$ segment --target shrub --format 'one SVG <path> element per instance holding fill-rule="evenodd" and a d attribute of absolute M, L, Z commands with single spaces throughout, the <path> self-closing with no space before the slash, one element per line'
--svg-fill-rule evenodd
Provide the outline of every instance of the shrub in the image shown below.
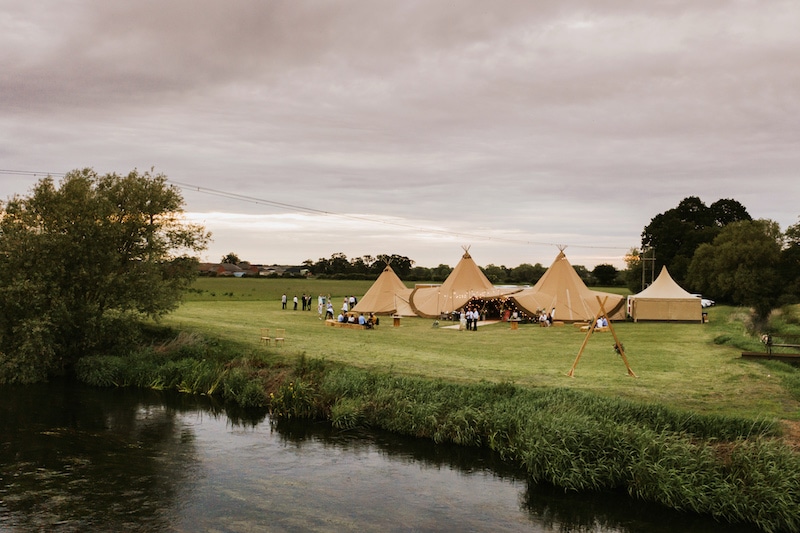
<path fill-rule="evenodd" d="M 320 411 L 317 405 L 316 397 L 317 395 L 311 383 L 300 379 L 281 385 L 276 393 L 270 393 L 269 398 L 269 402 L 270 414 L 275 417 L 288 419 L 295 418 L 315 418 Z"/>
<path fill-rule="evenodd" d="M 75 368 L 76 376 L 80 381 L 93 386 L 109 387 L 121 384 L 125 368 L 125 364 L 123 358 L 115 356 L 88 356 L 80 359 L 77 363 Z"/>

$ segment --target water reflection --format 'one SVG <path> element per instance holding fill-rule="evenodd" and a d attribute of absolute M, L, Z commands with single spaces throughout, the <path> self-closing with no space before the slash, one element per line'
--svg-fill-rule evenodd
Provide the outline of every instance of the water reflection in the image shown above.
<path fill-rule="evenodd" d="M 63 530 L 103 529 L 110 521 L 123 530 L 155 530 L 169 528 L 170 516 L 164 512 L 176 499 L 197 463 L 194 435 L 180 428 L 173 411 L 154 395 L 139 391 L 123 390 L 105 391 L 102 395 L 90 389 L 59 383 L 27 387 L 6 387 L 2 389 L 0 415 L 0 480 L 2 484 L 2 525 L 9 523 L 17 528 L 35 530 L 59 528 Z"/>
<path fill-rule="evenodd" d="M 740 531 L 703 519 L 633 502 L 618 494 L 575 495 L 530 483 L 522 473 L 486 451 L 402 438 L 382 432 L 338 431 L 323 423 L 269 423 L 265 413 L 228 408 L 208 398 L 125 389 L 93 389 L 65 382 L 29 387 L 0 387 L 0 529 L 76 531 L 408 531 L 564 531 L 579 532 Z"/>

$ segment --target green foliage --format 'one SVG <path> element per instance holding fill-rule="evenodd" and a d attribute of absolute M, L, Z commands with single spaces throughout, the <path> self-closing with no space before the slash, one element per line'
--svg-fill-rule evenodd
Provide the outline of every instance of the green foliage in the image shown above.
<path fill-rule="evenodd" d="M 708 207 L 697 197 L 687 197 L 681 201 L 677 207 L 655 216 L 644 229 L 642 235 L 642 250 L 655 250 L 655 256 L 658 263 L 656 271 L 660 270 L 661 265 L 666 265 L 676 282 L 683 284 L 687 269 L 696 249 L 703 243 L 710 243 L 723 227 L 731 223 L 752 219 L 743 206 L 734 200 L 728 199 L 719 200 Z"/>
<path fill-rule="evenodd" d="M 102 356 L 96 355 L 82 358 L 78 361 L 75 367 L 76 377 L 81 381 L 89 385 L 102 387 L 117 386 L 121 385 L 123 381 L 125 373 L 125 362 L 122 357 L 112 356 Z"/>
<path fill-rule="evenodd" d="M 270 414 L 275 417 L 288 419 L 297 418 L 312 418 L 318 415 L 319 411 L 316 399 L 316 392 L 312 384 L 303 380 L 299 379 L 281 385 L 277 391 L 269 394 L 269 402 Z"/>
<path fill-rule="evenodd" d="M 177 189 L 167 184 L 165 176 L 133 171 L 125 176 L 110 174 L 100 176 L 90 169 L 70 171 L 57 187 L 51 177 L 40 180 L 28 197 L 15 196 L 2 206 L 0 213 L 0 317 L 0 382 L 32 382 L 71 366 L 82 356 L 95 353 L 119 342 L 119 332 L 130 336 L 132 329 L 119 326 L 135 322 L 136 317 L 157 317 L 175 308 L 195 277 L 196 261 L 178 253 L 203 249 L 208 238 L 203 229 L 183 222 L 180 217 L 183 201 Z"/>
<path fill-rule="evenodd" d="M 407 257 L 396 254 L 379 254 L 375 257 L 369 255 L 357 258 L 350 259 L 343 253 L 339 252 L 331 255 L 329 259 L 321 258 L 316 262 L 309 259 L 303 262 L 304 266 L 308 268 L 315 276 L 334 279 L 375 279 L 382 271 L 386 264 L 390 263 L 397 275 L 403 279 L 407 279 L 415 262 Z"/>
<path fill-rule="evenodd" d="M 765 319 L 773 307 L 777 306 L 782 287 L 779 269 L 782 238 L 778 224 L 765 220 L 734 222 L 725 227 L 713 241 L 699 246 L 692 260 L 686 280 L 690 287 L 707 294 L 713 294 L 715 298 L 738 305 L 752 306 L 758 318 Z"/>
<path fill-rule="evenodd" d="M 616 284 L 618 272 L 614 266 L 609 264 L 599 264 L 591 271 L 598 285 L 611 286 Z"/>
<path fill-rule="evenodd" d="M 506 283 L 508 281 L 510 272 L 505 266 L 499 266 L 492 264 L 480 268 L 489 281 L 494 284 Z"/>
<path fill-rule="evenodd" d="M 525 263 L 511 269 L 510 274 L 510 282 L 518 284 L 527 284 L 534 285 L 543 276 L 547 269 L 540 262 L 533 265 Z"/>
<path fill-rule="evenodd" d="M 780 268 L 780 275 L 783 285 L 783 287 L 780 304 L 786 304 L 795 303 L 800 301 L 800 223 L 788 227 L 784 235 L 785 240 L 784 247 L 781 252 Z"/>
<path fill-rule="evenodd" d="M 223 263 L 236 265 L 240 263 L 241 262 L 237 254 L 230 252 L 221 258 L 220 262 Z"/>
<path fill-rule="evenodd" d="M 0 333 L 0 383 L 31 383 L 45 380 L 49 374 L 59 371 L 61 362 L 55 349 L 50 322 L 47 317 L 27 317 L 18 321 L 6 333 Z M 3 342 L 3 336 L 13 338 L 13 342 Z"/>
<path fill-rule="evenodd" d="M 352 429 L 358 427 L 365 427 L 366 423 L 363 412 L 362 400 L 353 398 L 339 398 L 331 408 L 331 422 L 333 426 L 338 429 Z"/>

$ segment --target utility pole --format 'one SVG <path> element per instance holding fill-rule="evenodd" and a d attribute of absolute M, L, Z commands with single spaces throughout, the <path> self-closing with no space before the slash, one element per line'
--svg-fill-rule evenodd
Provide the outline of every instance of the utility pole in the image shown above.
<path fill-rule="evenodd" d="M 654 272 L 655 270 L 655 250 L 651 248 L 649 249 L 643 249 L 640 258 L 642 265 L 642 286 L 641 290 L 644 290 L 648 285 L 652 284 L 655 278 Z M 647 277 L 648 263 L 649 261 L 650 273 L 650 280 L 649 284 L 647 283 Z M 646 257 L 648 253 L 650 253 L 650 257 Z"/>

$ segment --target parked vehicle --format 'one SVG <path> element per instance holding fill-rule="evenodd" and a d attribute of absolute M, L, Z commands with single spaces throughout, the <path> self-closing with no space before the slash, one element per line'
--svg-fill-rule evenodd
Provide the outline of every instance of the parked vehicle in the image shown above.
<path fill-rule="evenodd" d="M 696 297 L 701 299 L 701 307 L 704 308 L 710 307 L 714 305 L 715 305 L 715 301 L 710 299 L 704 298 L 703 298 L 701 294 L 692 294 L 692 296 Z"/>

